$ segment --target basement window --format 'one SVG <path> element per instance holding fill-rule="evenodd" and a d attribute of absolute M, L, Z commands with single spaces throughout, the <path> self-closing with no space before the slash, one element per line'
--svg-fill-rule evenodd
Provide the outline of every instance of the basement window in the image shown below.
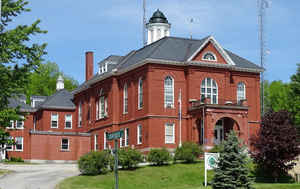
<path fill-rule="evenodd" d="M 61 142 L 61 150 L 64 151 L 69 151 L 69 139 L 63 138 Z"/>

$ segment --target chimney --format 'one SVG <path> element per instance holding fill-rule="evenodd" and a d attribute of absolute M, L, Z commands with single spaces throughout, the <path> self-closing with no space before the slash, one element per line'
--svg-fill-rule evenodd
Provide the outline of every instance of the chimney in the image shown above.
<path fill-rule="evenodd" d="M 86 52 L 86 81 L 90 80 L 93 76 L 93 71 L 94 63 L 93 52 Z"/>

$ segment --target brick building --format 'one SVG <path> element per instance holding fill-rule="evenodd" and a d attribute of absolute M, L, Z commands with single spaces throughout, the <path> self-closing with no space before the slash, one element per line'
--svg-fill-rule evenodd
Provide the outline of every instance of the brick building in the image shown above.
<path fill-rule="evenodd" d="M 106 133 L 120 130 L 124 130 L 125 135 L 120 141 L 119 147 L 133 147 L 147 153 L 152 148 L 165 147 L 172 150 L 185 141 L 193 141 L 204 146 L 205 149 L 210 149 L 214 144 L 219 144 L 226 139 L 226 133 L 233 129 L 237 131 L 241 139 L 248 145 L 250 136 L 255 134 L 260 125 L 260 73 L 263 69 L 247 60 L 225 49 L 211 36 L 206 37 L 201 40 L 170 37 L 170 25 L 164 14 L 157 9 L 147 25 L 148 31 L 148 44 L 140 49 L 132 51 L 124 56 L 111 55 L 98 63 L 99 69 L 95 75 L 93 70 L 94 64 L 93 52 L 86 52 L 86 81 L 71 93 L 63 89 L 63 81 L 59 80 L 57 85 L 58 91 L 50 97 L 36 97 L 37 107 L 33 107 L 24 125 L 29 124 L 22 132 L 24 149 L 20 156 L 29 160 L 76 160 L 81 155 L 92 150 L 103 150 L 114 145 L 106 139 Z M 10 152 L 7 154 L 17 156 L 16 152 Z M 19 131 L 14 129 L 12 136 Z"/>

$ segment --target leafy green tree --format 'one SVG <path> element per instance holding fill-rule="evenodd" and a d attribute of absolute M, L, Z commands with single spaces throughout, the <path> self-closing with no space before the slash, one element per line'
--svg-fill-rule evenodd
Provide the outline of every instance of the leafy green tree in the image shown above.
<path fill-rule="evenodd" d="M 250 171 L 247 165 L 249 159 L 244 147 L 242 147 L 240 142 L 235 132 L 231 131 L 228 135 L 226 141 L 222 144 L 224 145 L 220 152 L 220 156 L 218 162 L 218 166 L 215 170 L 215 174 L 212 183 L 212 189 L 225 189 L 248 188 L 252 188 L 252 180 L 249 175 Z"/>
<path fill-rule="evenodd" d="M 9 98 L 16 96 L 18 94 L 25 93 L 25 87 L 28 83 L 28 78 L 31 72 L 39 66 L 43 56 L 46 52 L 45 51 L 46 44 L 31 43 L 31 37 L 35 35 L 46 33 L 46 31 L 41 30 L 39 27 L 40 20 L 35 21 L 30 25 L 19 25 L 15 27 L 12 21 L 18 16 L 25 12 L 29 12 L 31 10 L 25 7 L 29 3 L 24 0 L 2 0 L 1 5 L 2 9 L 0 18 L 0 84 L 0 138 L 1 146 L 5 143 L 5 139 L 8 135 L 5 130 L 5 127 L 9 125 L 10 120 L 18 117 L 19 111 L 10 109 L 9 110 L 8 103 Z"/>
<path fill-rule="evenodd" d="M 263 170 L 266 176 L 269 175 L 274 178 L 275 181 L 277 181 L 279 177 L 287 173 L 295 164 L 292 160 L 294 160 L 300 153 L 299 142 L 296 141 L 297 137 L 296 128 L 292 126 L 292 122 L 291 120 L 290 113 L 284 110 L 277 112 L 270 111 L 265 114 L 262 120 L 262 124 L 259 131 L 258 135 L 251 139 L 251 143 L 254 148 L 253 154 L 252 155 L 255 161 L 258 165 L 261 170 Z"/>
<path fill-rule="evenodd" d="M 42 64 L 31 74 L 29 78 L 30 80 L 26 92 L 27 96 L 36 95 L 50 96 L 56 92 L 56 82 L 59 75 L 62 75 L 64 79 L 65 89 L 71 91 L 77 87 L 78 87 L 78 82 L 69 76 L 65 75 L 63 72 L 59 71 L 59 68 L 57 64 L 52 62 L 48 62 L 44 64 Z"/>
<path fill-rule="evenodd" d="M 293 76 L 292 74 L 290 85 L 290 91 L 289 96 L 291 104 L 290 107 L 289 111 L 292 113 L 292 116 L 294 124 L 297 128 L 298 132 L 299 135 L 300 131 L 300 64 L 297 64 L 298 68 L 297 67 L 297 71 Z"/>

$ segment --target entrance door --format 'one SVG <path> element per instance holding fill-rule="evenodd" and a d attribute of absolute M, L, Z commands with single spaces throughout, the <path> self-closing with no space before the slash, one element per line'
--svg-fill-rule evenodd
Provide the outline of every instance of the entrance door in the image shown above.
<path fill-rule="evenodd" d="M 224 132 L 223 121 L 222 119 L 218 121 L 215 126 L 214 133 L 214 144 L 218 145 L 222 143 L 224 139 Z"/>

